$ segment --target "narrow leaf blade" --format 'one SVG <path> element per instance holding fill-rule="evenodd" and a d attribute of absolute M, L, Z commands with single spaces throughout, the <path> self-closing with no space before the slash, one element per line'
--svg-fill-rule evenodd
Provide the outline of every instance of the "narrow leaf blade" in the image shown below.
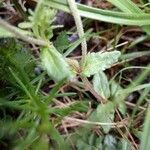
<path fill-rule="evenodd" d="M 150 141 L 150 108 L 148 108 L 145 120 L 144 125 L 144 130 L 142 136 L 141 144 L 141 148 L 139 149 L 144 150 L 149 150 L 150 144 L 149 139 Z"/>

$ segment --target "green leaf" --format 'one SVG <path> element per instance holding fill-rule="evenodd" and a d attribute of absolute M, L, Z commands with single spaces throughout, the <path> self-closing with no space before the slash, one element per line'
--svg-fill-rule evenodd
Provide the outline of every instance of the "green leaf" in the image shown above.
<path fill-rule="evenodd" d="M 49 6 L 44 5 L 44 1 L 46 0 L 42 0 L 38 1 L 36 8 L 32 16 L 31 15 L 32 21 L 31 19 L 32 23 L 32 29 L 35 36 L 39 38 L 39 37 L 43 39 L 46 39 L 47 40 L 52 38 L 53 36 L 53 32 L 52 25 L 51 25 L 54 20 L 55 14 L 56 16 L 56 12 L 53 8 L 52 10 Z"/>
<path fill-rule="evenodd" d="M 93 112 L 90 117 L 90 120 L 93 121 L 105 123 L 112 123 L 114 119 L 114 114 L 115 112 L 114 105 L 113 103 L 109 101 L 110 102 L 108 102 L 105 104 L 101 104 L 97 107 L 96 111 Z M 108 125 L 106 126 L 102 126 L 103 129 L 105 133 L 108 133 L 111 128 L 112 127 Z"/>
<path fill-rule="evenodd" d="M 29 29 L 33 27 L 31 26 L 33 26 L 31 22 L 23 22 L 19 23 L 18 27 L 22 28 L 23 29 Z"/>
<path fill-rule="evenodd" d="M 99 72 L 100 71 L 102 71 L 111 67 L 112 65 L 113 64 L 117 62 L 119 57 L 122 54 L 118 51 L 115 51 L 111 52 L 107 52 L 101 53 L 103 52 L 93 53 L 95 52 L 91 53 L 88 53 L 86 57 L 85 56 L 85 61 L 83 66 L 83 70 L 82 74 L 85 76 L 90 77 L 90 76 L 95 74 Z"/>
<path fill-rule="evenodd" d="M 60 33 L 57 38 L 55 42 L 54 41 L 54 46 L 57 48 L 60 53 L 63 53 L 66 48 L 68 48 L 68 47 L 70 43 L 68 39 L 68 36 L 65 31 L 64 31 Z"/>
<path fill-rule="evenodd" d="M 123 90 L 123 88 L 121 88 L 121 86 L 113 80 L 112 82 L 111 80 L 110 86 L 111 96 L 114 97 L 119 93 L 117 93 L 120 89 L 120 93 L 122 89 Z"/>
<path fill-rule="evenodd" d="M 56 81 L 60 81 L 66 78 L 70 78 L 71 77 L 71 73 L 69 67 L 69 66 L 61 54 L 57 51 L 53 45 L 50 45 L 48 49 L 48 47 L 43 48 L 41 54 L 42 67 L 46 70 L 49 76 Z"/>
<path fill-rule="evenodd" d="M 96 134 L 90 132 L 90 133 L 81 134 L 83 135 L 81 136 L 76 138 L 77 140 L 77 145 L 76 143 L 77 150 L 98 150 L 102 149 L 102 147 L 103 137 L 101 136 L 98 137 Z"/>
<path fill-rule="evenodd" d="M 126 106 L 124 102 L 124 96 L 123 98 L 119 96 L 118 95 L 118 91 L 120 91 L 120 94 L 123 90 L 123 88 L 117 83 L 113 80 L 110 84 L 110 91 L 113 102 L 114 100 L 118 106 L 119 111 L 124 115 L 126 114 Z"/>
<path fill-rule="evenodd" d="M 106 75 L 101 70 L 100 72 L 94 75 L 93 82 L 94 90 L 105 99 L 109 98 L 110 96 L 110 92 L 108 80 Z"/>

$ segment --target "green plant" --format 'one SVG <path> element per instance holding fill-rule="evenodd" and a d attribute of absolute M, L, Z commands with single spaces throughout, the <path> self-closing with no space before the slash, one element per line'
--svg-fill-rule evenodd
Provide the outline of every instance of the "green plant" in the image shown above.
<path fill-rule="evenodd" d="M 138 52 L 125 55 L 121 55 L 121 52 L 116 50 L 109 52 L 88 52 L 86 40 L 91 30 L 84 32 L 81 16 L 112 23 L 131 25 L 139 25 L 149 36 L 149 27 L 150 23 L 149 18 L 150 15 L 145 13 L 129 0 L 126 1 L 118 0 L 113 1 L 107 0 L 119 8 L 123 12 L 119 12 L 112 10 L 103 10 L 86 6 L 80 4 L 76 4 L 74 0 L 64 0 L 60 1 L 56 0 L 39 0 L 34 12 L 29 9 L 29 17 L 25 22 L 19 23 L 18 27 L 12 26 L 2 19 L 0 19 L 0 37 L 4 39 L 0 48 L 1 55 L 0 56 L 0 74 L 1 76 L 0 81 L 4 82 L 4 86 L 0 91 L 0 108 L 3 113 L 1 118 L 0 125 L 2 127 L 0 137 L 6 139 L 8 134 L 15 139 L 9 143 L 15 149 L 46 149 L 71 149 L 71 144 L 70 140 L 74 141 L 75 145 L 77 149 L 114 149 L 134 147 L 138 148 L 131 135 L 129 127 L 120 116 L 126 116 L 126 110 L 125 99 L 131 92 L 140 91 L 144 98 L 139 99 L 138 104 L 139 106 L 149 91 L 150 83 L 141 83 L 145 77 L 149 74 L 149 66 L 140 68 L 145 70 L 131 83 L 125 87 L 121 87 L 114 79 L 125 70 L 132 69 L 129 67 L 125 68 L 116 74 L 113 78 L 109 80 L 104 71 L 117 63 L 119 59 L 126 62 L 137 57 L 148 55 L 150 52 Z M 56 10 L 52 9 L 53 8 L 72 13 L 77 28 L 77 32 L 80 39 L 72 44 L 67 41 L 67 36 L 66 32 L 62 33 L 53 43 L 53 30 L 62 27 L 53 25 L 56 14 Z M 58 93 L 61 87 L 68 84 L 73 84 L 81 93 L 83 101 L 78 99 L 62 107 L 55 107 L 56 98 L 76 95 L 76 92 Z M 61 135 L 57 127 L 66 119 L 74 121 L 82 124 L 80 128 L 75 132 L 75 137 L 67 134 Z M 67 117 L 77 111 L 84 113 L 88 111 L 91 98 L 89 93 L 85 91 L 88 90 L 97 101 L 96 106 L 92 113 L 88 116 L 86 120 Z M 21 42 L 16 39 L 20 39 L 31 44 L 37 45 L 40 51 L 38 60 L 29 52 L 29 47 L 24 47 L 25 43 Z M 140 147 L 144 150 L 148 137 L 149 121 L 149 111 L 147 111 L 147 115 L 144 127 L 143 138 Z M 81 42 L 82 52 L 81 61 L 70 58 L 69 55 Z M 48 93 L 44 93 L 41 88 L 46 82 L 46 74 L 50 75 L 48 79 L 54 81 L 54 86 Z M 90 131 L 96 126 L 102 126 L 102 137 L 98 136 Z M 33 71 L 37 64 L 43 69 L 43 73 L 36 77 Z M 109 133 L 115 128 L 123 138 L 112 137 Z M 115 114 L 120 120 L 114 123 Z M 120 130 L 120 126 L 125 128 L 125 134 Z M 9 115 L 16 110 L 17 114 L 13 116 Z M 91 84 L 88 77 L 93 78 L 93 83 Z M 135 107 L 132 120 L 137 110 Z M 139 42 L 129 45 L 134 46 Z M 70 49 L 66 50 L 69 43 Z M 10 114 L 6 110 L 10 109 Z M 6 46 L 3 42 L 7 42 Z M 142 92 L 143 88 L 146 92 Z M 62 40 L 62 43 L 57 41 Z M 119 144 L 116 143 L 119 139 Z M 80 131 L 84 134 L 81 135 Z"/>

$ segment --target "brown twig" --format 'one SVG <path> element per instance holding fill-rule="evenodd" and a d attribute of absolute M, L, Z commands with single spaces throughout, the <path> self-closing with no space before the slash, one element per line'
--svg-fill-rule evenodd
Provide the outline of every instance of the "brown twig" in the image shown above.
<path fill-rule="evenodd" d="M 93 88 L 93 87 L 89 81 L 86 77 L 81 77 L 82 80 L 85 86 L 85 88 L 87 88 L 99 102 L 103 104 L 107 102 L 107 100 L 105 99 L 96 92 Z"/>

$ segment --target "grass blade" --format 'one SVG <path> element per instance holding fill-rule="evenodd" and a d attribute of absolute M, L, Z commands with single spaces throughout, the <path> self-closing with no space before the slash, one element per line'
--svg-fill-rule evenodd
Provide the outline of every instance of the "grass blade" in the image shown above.
<path fill-rule="evenodd" d="M 141 9 L 137 7 L 137 5 L 130 0 L 106 0 L 108 1 L 115 5 L 115 6 L 124 12 L 133 14 L 137 13 L 140 14 L 144 14 L 142 10 Z M 150 36 L 150 26 L 143 26 L 143 30 L 149 34 Z"/>
<path fill-rule="evenodd" d="M 147 112 L 144 125 L 144 131 L 142 135 L 141 146 L 141 148 L 139 149 L 144 150 L 149 150 L 150 146 L 150 141 L 149 143 L 150 137 L 150 106 L 147 111 Z"/>
<path fill-rule="evenodd" d="M 55 87 L 51 90 L 48 97 L 47 96 L 45 100 L 47 104 L 52 101 L 54 97 L 56 97 L 58 92 L 60 88 L 64 83 L 66 80 L 66 79 L 63 80 L 58 82 Z"/>
<path fill-rule="evenodd" d="M 88 18 L 97 20 L 102 21 L 113 23 L 119 24 L 130 25 L 140 25 L 138 26 L 149 25 L 150 23 L 150 19 L 149 21 L 150 15 L 150 14 L 140 14 L 135 12 L 134 14 L 129 13 L 125 13 L 113 11 L 99 9 L 87 6 L 81 4 L 77 4 L 79 11 L 79 12 L 82 17 L 86 17 Z M 50 0 L 52 1 L 47 0 L 46 2 L 45 0 L 45 4 L 50 5 L 48 6 L 52 7 L 56 9 L 59 9 L 69 13 L 70 11 L 66 1 L 64 0 L 60 1 L 56 0 Z"/>

